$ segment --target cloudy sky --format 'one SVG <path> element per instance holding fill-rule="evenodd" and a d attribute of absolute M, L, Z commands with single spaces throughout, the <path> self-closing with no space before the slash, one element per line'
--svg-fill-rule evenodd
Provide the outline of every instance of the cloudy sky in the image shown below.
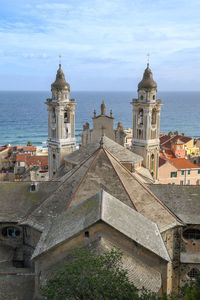
<path fill-rule="evenodd" d="M 59 0 L 55 1 L 47 0 L 0 0 L 1 7 L 0 12 L 0 90 L 49 90 L 50 84 L 53 80 L 59 61 L 59 54 L 62 54 L 62 64 L 69 82 L 73 90 L 122 90 L 135 91 L 137 84 L 141 77 L 147 61 L 147 53 L 150 53 L 150 63 L 160 90 L 164 91 L 171 90 L 200 90 L 200 0 L 194 0 Z"/>

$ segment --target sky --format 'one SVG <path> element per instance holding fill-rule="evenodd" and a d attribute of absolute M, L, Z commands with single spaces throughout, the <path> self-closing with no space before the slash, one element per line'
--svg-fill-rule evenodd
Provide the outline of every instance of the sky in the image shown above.
<path fill-rule="evenodd" d="M 200 91 L 200 0 L 194 0 L 71 0 L 59 0 L 55 1 L 47 0 L 0 0 L 0 90 L 50 90 L 50 85 L 53 81 L 58 67 L 60 54 L 62 64 L 67 80 L 74 91 L 88 90 L 97 91 L 136 91 L 138 82 L 140 81 L 147 62 L 147 54 L 150 53 L 150 63 L 159 91 Z"/>

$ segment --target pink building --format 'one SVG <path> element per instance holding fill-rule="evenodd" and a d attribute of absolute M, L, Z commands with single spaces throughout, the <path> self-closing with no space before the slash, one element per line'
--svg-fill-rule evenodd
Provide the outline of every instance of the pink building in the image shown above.
<path fill-rule="evenodd" d="M 168 184 L 189 185 L 199 185 L 200 183 L 200 166 L 195 164 L 184 158 L 177 158 L 165 159 L 162 157 L 160 157 L 159 166 L 159 183 L 164 184 Z"/>

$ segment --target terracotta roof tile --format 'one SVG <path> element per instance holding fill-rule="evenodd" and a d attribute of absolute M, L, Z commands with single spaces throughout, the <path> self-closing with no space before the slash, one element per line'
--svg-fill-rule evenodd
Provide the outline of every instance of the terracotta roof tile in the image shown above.
<path fill-rule="evenodd" d="M 171 148 L 171 144 L 176 143 L 177 143 L 177 141 L 185 143 L 186 143 L 193 139 L 190 137 L 185 136 L 181 135 L 175 135 L 171 136 L 167 135 L 164 135 L 160 137 L 160 143 L 161 147 L 170 149 Z"/>
<path fill-rule="evenodd" d="M 196 169 L 200 168 L 200 166 L 192 163 L 192 162 L 184 158 L 173 158 L 169 160 L 170 163 L 174 165 L 174 167 L 178 169 L 178 170 L 181 169 Z"/>

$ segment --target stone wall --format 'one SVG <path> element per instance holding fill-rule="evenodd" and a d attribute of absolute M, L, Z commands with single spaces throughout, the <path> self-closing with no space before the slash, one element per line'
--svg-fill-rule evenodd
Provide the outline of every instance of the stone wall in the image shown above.
<path fill-rule="evenodd" d="M 29 272 L 25 273 L 14 273 L 16 272 L 4 273 L 0 272 L 0 299 L 3 300 L 31 300 L 33 299 L 34 291 L 34 274 Z"/>

